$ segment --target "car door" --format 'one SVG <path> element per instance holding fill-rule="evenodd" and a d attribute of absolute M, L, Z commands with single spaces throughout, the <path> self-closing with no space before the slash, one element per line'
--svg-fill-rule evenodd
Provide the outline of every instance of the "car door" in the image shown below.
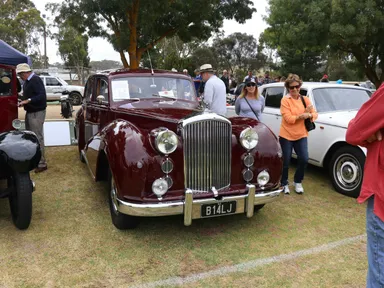
<path fill-rule="evenodd" d="M 1 109 L 0 118 L 0 132 L 6 132 L 4 131 L 15 130 L 12 126 L 12 121 L 17 118 L 18 112 L 17 103 L 18 99 L 17 92 L 17 82 L 16 74 L 14 68 L 0 64 L 0 111 Z"/>
<path fill-rule="evenodd" d="M 109 106 L 108 83 L 108 78 L 101 76 L 97 76 L 93 78 L 93 90 L 91 94 L 86 101 L 86 109 L 85 124 L 86 128 L 85 130 L 87 134 L 85 138 L 88 142 L 85 153 L 88 165 L 94 176 L 97 168 L 97 159 L 99 152 L 101 142 L 101 138 L 98 134 L 101 130 L 109 121 Z M 98 100 L 98 96 L 102 96 L 105 98 L 102 100 Z"/>
<path fill-rule="evenodd" d="M 262 94 L 265 98 L 265 107 L 262 115 L 263 119 L 262 123 L 263 122 L 270 128 L 274 134 L 278 136 L 279 134 L 281 122 L 282 117 L 280 111 L 280 106 L 281 100 L 284 95 L 284 86 L 268 86 L 263 89 Z"/>
<path fill-rule="evenodd" d="M 47 96 L 47 100 L 59 100 L 62 95 L 61 92 L 64 90 L 60 81 L 54 77 L 50 76 L 46 76 L 45 79 L 45 85 Z"/>

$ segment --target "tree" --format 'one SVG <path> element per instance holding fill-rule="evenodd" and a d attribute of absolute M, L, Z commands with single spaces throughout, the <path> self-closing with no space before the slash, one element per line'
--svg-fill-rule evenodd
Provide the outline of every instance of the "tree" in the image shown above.
<path fill-rule="evenodd" d="M 39 45 L 39 33 L 41 33 L 44 26 L 44 21 L 40 16 L 40 12 L 35 7 L 32 1 L 28 0 L 21 0 L 17 1 L 9 0 L 2 0 L 0 3 L 0 38 L 13 47 L 24 53 L 31 54 L 35 52 L 35 47 Z"/>
<path fill-rule="evenodd" d="M 92 68 L 96 70 L 105 70 L 117 68 L 121 68 L 122 64 L 121 62 L 112 60 L 102 60 L 100 61 L 91 61 L 89 65 Z"/>
<path fill-rule="evenodd" d="M 248 35 L 245 33 L 234 33 L 224 38 L 216 38 L 214 41 L 212 46 L 216 53 L 218 57 L 219 67 L 225 69 L 230 69 L 232 72 L 236 69 L 243 71 L 252 70 L 257 70 L 264 66 L 266 57 L 262 52 L 262 50 L 258 49 L 257 41 L 252 35 Z"/>
<path fill-rule="evenodd" d="M 355 58 L 365 72 L 366 76 L 378 87 L 384 80 L 383 70 L 384 66 L 384 40 L 382 36 L 384 32 L 384 8 L 382 0 L 327 0 L 323 1 L 303 0 L 290 0 L 288 4 L 286 0 L 269 0 L 270 10 L 266 20 L 270 27 L 266 29 L 264 36 L 267 44 L 276 50 L 283 63 L 283 69 L 300 74 L 305 78 L 313 77 L 320 73 L 319 68 L 323 66 L 322 53 L 328 49 L 333 53 L 345 53 L 350 57 Z"/>
<path fill-rule="evenodd" d="M 241 23 L 250 18 L 255 10 L 251 0 L 159 0 L 155 1 L 149 0 L 68 0 L 57 6 L 51 5 L 49 6 L 54 13 L 59 13 L 56 22 L 61 22 L 65 19 L 69 19 L 82 33 L 87 30 L 89 37 L 100 36 L 109 40 L 120 54 L 124 67 L 137 68 L 144 53 L 159 43 L 162 39 L 176 35 L 184 42 L 189 42 L 194 36 L 201 40 L 206 40 L 221 27 L 224 19 L 234 19 Z M 129 65 L 125 55 L 126 51 L 129 55 Z"/>
<path fill-rule="evenodd" d="M 84 67 L 88 67 L 90 60 L 88 54 L 88 36 L 80 34 L 80 33 L 66 22 L 59 26 L 59 32 L 53 36 L 57 40 L 59 47 L 59 52 L 62 59 L 66 67 L 75 67 L 78 76 L 81 83 L 85 82 L 84 81 Z"/>

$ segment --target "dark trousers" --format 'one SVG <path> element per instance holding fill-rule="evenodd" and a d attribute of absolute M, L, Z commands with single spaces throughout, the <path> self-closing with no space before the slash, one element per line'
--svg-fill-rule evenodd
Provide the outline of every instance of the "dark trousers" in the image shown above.
<path fill-rule="evenodd" d="M 46 110 L 42 110 L 44 111 L 32 112 L 33 113 L 29 112 L 26 113 L 25 122 L 26 129 L 35 133 L 39 141 L 41 150 L 41 159 L 39 163 L 38 167 L 45 167 L 47 166 L 45 158 L 44 149 L 44 134 L 43 127 L 45 119 L 46 114 Z"/>
<path fill-rule="evenodd" d="M 305 137 L 295 141 L 291 141 L 286 139 L 282 137 L 279 137 L 279 141 L 282 149 L 283 157 L 283 167 L 281 183 L 282 186 L 288 185 L 288 172 L 292 153 L 292 149 L 294 149 L 297 155 L 298 159 L 298 165 L 294 177 L 294 183 L 301 183 L 304 178 L 304 173 L 307 166 L 308 160 L 308 148 L 307 137 Z"/>

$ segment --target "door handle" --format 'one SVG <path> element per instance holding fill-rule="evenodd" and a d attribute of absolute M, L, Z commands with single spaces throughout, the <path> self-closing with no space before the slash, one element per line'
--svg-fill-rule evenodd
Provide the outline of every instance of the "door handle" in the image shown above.
<path fill-rule="evenodd" d="M 275 116 L 282 116 L 279 114 L 275 114 Z"/>

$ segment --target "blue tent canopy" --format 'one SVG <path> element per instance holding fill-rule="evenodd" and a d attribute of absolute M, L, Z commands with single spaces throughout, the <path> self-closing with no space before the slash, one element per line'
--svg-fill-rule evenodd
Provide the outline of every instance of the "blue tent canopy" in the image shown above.
<path fill-rule="evenodd" d="M 11 46 L 7 44 L 7 43 L 0 39 L 0 64 L 2 64 L 16 66 L 21 63 L 28 63 L 31 67 L 32 65 L 31 58 L 27 56 L 22 53 Z"/>

